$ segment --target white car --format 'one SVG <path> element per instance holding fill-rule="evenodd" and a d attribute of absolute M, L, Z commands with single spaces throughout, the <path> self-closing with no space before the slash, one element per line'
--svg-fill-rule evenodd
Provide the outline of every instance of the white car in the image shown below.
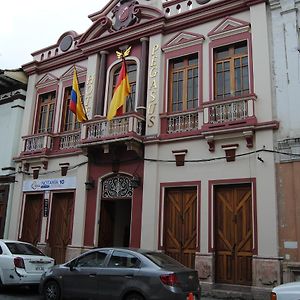
<path fill-rule="evenodd" d="M 40 281 L 41 276 L 43 272 L 54 265 L 54 259 L 50 257 L 44 255 L 41 251 L 31 244 L 19 241 L 15 241 L 7 240 L 0 239 L 0 288 L 7 285 L 38 285 Z"/>
<path fill-rule="evenodd" d="M 288 283 L 282 284 L 272 289 L 271 300 L 299 300 L 300 298 L 300 282 L 292 282 Z"/>

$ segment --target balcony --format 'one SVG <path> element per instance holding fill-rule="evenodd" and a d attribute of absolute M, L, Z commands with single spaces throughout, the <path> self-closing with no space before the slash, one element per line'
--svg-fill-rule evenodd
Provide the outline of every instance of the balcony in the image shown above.
<path fill-rule="evenodd" d="M 256 124 L 256 118 L 254 112 L 256 96 L 253 95 L 245 97 L 225 100 L 219 101 L 212 101 L 208 103 L 203 103 L 203 125 L 202 130 L 206 131 L 209 130 L 213 130 L 235 128 L 242 126 L 242 127 Z"/>
<path fill-rule="evenodd" d="M 192 135 L 196 134 L 199 130 L 199 112 L 197 111 L 189 111 L 187 112 L 182 112 L 169 115 L 170 114 L 162 115 L 161 116 L 161 133 L 162 137 L 168 137 L 172 136 L 177 137 L 183 136 Z"/>
<path fill-rule="evenodd" d="M 22 151 L 20 157 L 24 157 L 28 158 L 33 157 L 39 157 L 52 156 L 70 153 L 79 152 L 81 151 L 81 147 L 89 145 L 102 144 L 118 141 L 125 141 L 134 140 L 138 142 L 142 142 L 145 123 L 144 117 L 134 114 L 119 116 L 110 121 L 103 117 L 91 120 L 81 124 L 81 129 L 73 132 L 65 132 L 56 134 L 44 133 L 22 137 Z"/>
<path fill-rule="evenodd" d="M 135 114 L 122 115 L 124 116 L 116 117 L 110 121 L 103 117 L 86 122 L 82 124 L 81 140 L 81 146 L 86 145 L 106 144 L 111 142 L 125 140 L 129 140 L 134 139 L 142 143 L 143 138 L 145 122 L 145 118 L 139 115 Z"/>
<path fill-rule="evenodd" d="M 76 131 L 78 132 L 68 133 L 64 133 L 60 135 L 57 137 L 59 142 L 58 145 L 58 150 L 67 150 L 76 148 L 80 141 L 80 131 Z"/>
<path fill-rule="evenodd" d="M 58 152 L 74 152 L 74 150 L 80 151 L 77 147 L 79 143 L 80 137 L 80 131 L 75 131 L 77 132 L 73 132 L 54 134 L 44 133 L 27 136 L 23 137 L 23 148 L 21 156 L 27 156 L 34 155 L 32 156 L 46 155 L 50 155 L 54 154 Z"/>
<path fill-rule="evenodd" d="M 24 155 L 39 154 L 44 154 L 52 149 L 53 145 L 53 137 L 51 134 L 47 133 L 41 133 L 43 134 L 38 134 L 30 136 L 27 136 L 22 138 L 23 148 L 22 154 Z"/>

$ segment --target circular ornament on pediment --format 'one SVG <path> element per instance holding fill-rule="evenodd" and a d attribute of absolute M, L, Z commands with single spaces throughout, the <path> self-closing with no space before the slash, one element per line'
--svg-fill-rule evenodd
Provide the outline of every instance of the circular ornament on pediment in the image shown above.
<path fill-rule="evenodd" d="M 73 43 L 73 37 L 70 35 L 66 35 L 61 41 L 59 46 L 61 51 L 65 52 L 65 51 L 69 50 Z"/>
<path fill-rule="evenodd" d="M 207 3 L 211 1 L 212 0 L 196 0 L 197 3 L 201 5 L 202 3 L 202 5 Z"/>

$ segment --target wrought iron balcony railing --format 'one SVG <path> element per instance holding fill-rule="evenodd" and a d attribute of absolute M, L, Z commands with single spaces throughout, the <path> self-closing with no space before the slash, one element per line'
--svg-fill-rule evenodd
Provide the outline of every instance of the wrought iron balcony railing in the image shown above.
<path fill-rule="evenodd" d="M 60 135 L 59 136 L 59 149 L 61 150 L 72 149 L 76 148 L 80 141 L 80 131 L 76 131 L 78 132 L 68 133 L 64 133 Z"/>
<path fill-rule="evenodd" d="M 44 152 L 52 148 L 53 144 L 53 137 L 51 134 L 47 133 L 41 133 L 43 134 L 38 134 L 30 136 L 23 137 L 23 153 L 26 154 L 41 152 Z"/>
<path fill-rule="evenodd" d="M 176 113 L 169 115 L 161 115 L 161 128 L 162 134 L 180 134 L 189 133 L 194 131 L 199 130 L 199 112 L 197 111 L 190 111 L 188 112 L 184 112 Z"/>
<path fill-rule="evenodd" d="M 255 119 L 254 107 L 256 96 L 249 96 L 245 97 L 227 100 L 217 101 L 212 101 L 208 103 L 203 103 L 203 125 L 204 129 L 211 128 L 230 126 L 238 124 L 247 124 L 253 122 L 256 118 Z"/>
<path fill-rule="evenodd" d="M 75 132 L 70 132 L 55 134 L 44 133 L 42 134 L 37 134 L 30 136 L 23 137 L 23 145 L 22 154 L 25 155 L 44 153 L 48 153 L 60 151 L 66 151 L 77 148 L 80 140 L 80 130 Z"/>
<path fill-rule="evenodd" d="M 43 133 L 23 137 L 23 146 L 21 155 L 52 154 L 59 152 L 81 151 L 78 146 L 83 143 L 96 142 L 108 142 L 117 138 L 125 138 L 132 136 L 138 137 L 143 135 L 145 119 L 137 114 L 131 114 L 114 118 L 112 121 L 108 121 L 104 118 L 91 120 L 86 122 L 81 125 L 81 129 L 75 132 L 67 132 L 55 134 Z"/>
<path fill-rule="evenodd" d="M 131 114 L 114 118 L 113 120 L 109 121 L 105 118 L 88 121 L 82 124 L 81 141 L 86 143 L 104 140 L 106 141 L 112 139 L 120 138 L 124 137 L 125 138 L 131 135 L 141 136 L 143 135 L 145 119 L 141 116 L 135 114 Z"/>

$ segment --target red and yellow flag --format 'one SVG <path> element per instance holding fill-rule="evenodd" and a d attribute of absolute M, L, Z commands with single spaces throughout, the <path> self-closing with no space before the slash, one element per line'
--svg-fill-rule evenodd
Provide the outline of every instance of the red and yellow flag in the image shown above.
<path fill-rule="evenodd" d="M 125 59 L 123 59 L 121 68 L 120 72 L 114 92 L 112 100 L 111 100 L 107 115 L 107 120 L 112 120 L 112 118 L 116 116 L 117 112 L 120 108 L 122 108 L 125 103 L 127 97 L 130 93 L 130 86 L 128 76 L 126 69 L 126 64 Z"/>

